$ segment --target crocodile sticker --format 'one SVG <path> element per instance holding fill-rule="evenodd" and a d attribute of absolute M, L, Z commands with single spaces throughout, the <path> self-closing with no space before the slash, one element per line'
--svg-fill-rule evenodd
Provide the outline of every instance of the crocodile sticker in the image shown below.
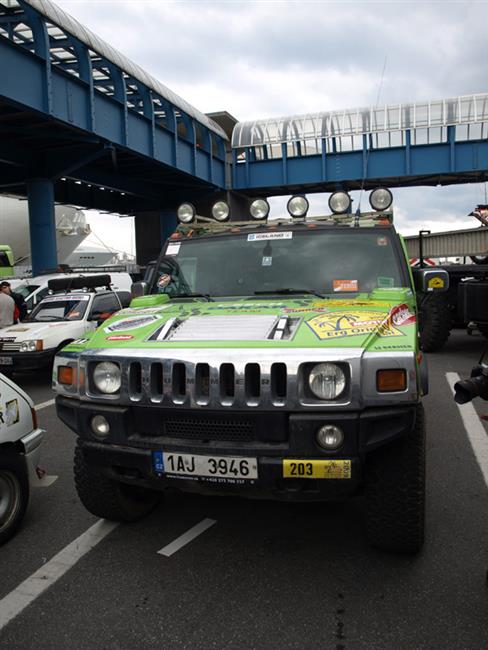
<path fill-rule="evenodd" d="M 428 282 L 428 289 L 435 289 L 444 288 L 445 284 L 444 280 L 440 277 L 432 277 Z"/>
<path fill-rule="evenodd" d="M 342 312 L 324 314 L 313 318 L 306 323 L 320 340 L 335 338 L 348 337 L 369 334 L 374 332 L 383 337 L 402 336 L 402 333 L 392 325 L 390 316 L 380 312 L 368 311 L 352 311 L 344 313 Z"/>

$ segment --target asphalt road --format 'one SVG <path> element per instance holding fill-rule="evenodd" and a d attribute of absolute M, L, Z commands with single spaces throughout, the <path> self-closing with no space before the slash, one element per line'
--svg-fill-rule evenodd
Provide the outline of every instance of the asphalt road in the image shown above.
<path fill-rule="evenodd" d="M 428 431 L 428 485 L 427 540 L 423 553 L 413 558 L 384 554 L 369 548 L 363 538 L 360 503 L 353 501 L 342 504 L 288 504 L 230 499 L 172 496 L 146 519 L 133 525 L 119 525 L 0 631 L 0 647 L 8 649 L 91 648 L 95 649 L 182 648 L 330 648 L 336 650 L 363 648 L 488 648 L 488 588 L 485 581 L 488 564 L 488 490 L 446 379 L 446 371 L 466 376 L 484 347 L 484 339 L 455 331 L 443 353 L 429 355 L 431 393 L 425 400 Z M 57 480 L 49 487 L 35 489 L 22 531 L 0 550 L 0 617 L 3 599 L 37 570 L 51 566 L 50 560 L 97 521 L 80 505 L 73 486 L 71 462 L 75 436 L 57 420 L 53 405 L 39 411 L 40 422 L 49 432 L 44 446 L 42 464 Z M 157 552 L 206 518 L 217 522 L 169 557 Z M 54 397 L 45 376 L 16 378 L 39 405 Z M 488 403 L 475 403 L 478 412 L 488 411 Z"/>

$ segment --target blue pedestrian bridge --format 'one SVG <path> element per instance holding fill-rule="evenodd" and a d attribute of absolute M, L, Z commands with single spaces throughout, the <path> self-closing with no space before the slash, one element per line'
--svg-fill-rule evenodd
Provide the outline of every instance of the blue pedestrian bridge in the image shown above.
<path fill-rule="evenodd" d="M 135 214 L 138 256 L 141 263 L 154 256 L 175 222 L 175 209 L 180 202 L 191 200 L 203 214 L 213 200 L 223 195 L 241 205 L 248 197 L 388 186 L 431 185 L 485 181 L 488 173 L 488 94 L 467 97 L 241 122 L 224 111 L 206 116 L 48 0 L 0 0 L 0 193 L 28 197 L 33 268 L 34 273 L 57 266 L 53 204 L 58 202 L 124 214 Z"/>

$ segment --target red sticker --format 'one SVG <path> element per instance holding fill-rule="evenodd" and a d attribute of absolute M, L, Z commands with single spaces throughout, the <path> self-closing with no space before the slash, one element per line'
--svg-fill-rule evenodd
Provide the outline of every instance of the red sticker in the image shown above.
<path fill-rule="evenodd" d="M 390 314 L 390 318 L 393 325 L 396 326 L 410 325 L 416 322 L 416 316 L 409 309 L 408 305 L 402 304 L 392 308 Z"/>
<path fill-rule="evenodd" d="M 333 288 L 334 292 L 358 292 L 358 280 L 333 280 Z"/>
<path fill-rule="evenodd" d="M 134 338 L 134 336 L 130 335 L 125 335 L 121 334 L 119 335 L 113 335 L 106 337 L 107 342 L 108 341 L 123 341 L 130 340 Z"/>

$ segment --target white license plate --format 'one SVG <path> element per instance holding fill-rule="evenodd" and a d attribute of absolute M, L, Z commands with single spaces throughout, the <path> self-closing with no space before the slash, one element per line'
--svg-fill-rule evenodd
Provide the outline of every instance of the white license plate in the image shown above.
<path fill-rule="evenodd" d="M 165 473 L 186 476 L 196 476 L 222 478 L 253 479 L 257 479 L 258 475 L 257 464 L 257 458 L 239 457 L 233 457 L 209 456 L 189 454 L 181 454 L 170 452 L 154 453 L 155 459 L 156 470 L 160 469 Z M 158 469 L 156 458 L 157 456 L 162 457 L 162 465 Z"/>
<path fill-rule="evenodd" d="M 12 357 L 0 356 L 0 365 L 12 365 L 13 363 L 13 359 Z"/>

